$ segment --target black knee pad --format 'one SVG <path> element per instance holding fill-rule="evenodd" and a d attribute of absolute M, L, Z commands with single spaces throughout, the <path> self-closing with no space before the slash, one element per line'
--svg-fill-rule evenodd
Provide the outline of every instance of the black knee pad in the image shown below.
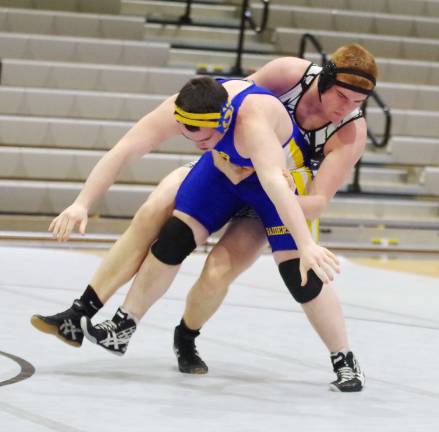
<path fill-rule="evenodd" d="M 158 260 L 169 265 L 180 265 L 188 255 L 196 248 L 196 244 L 194 238 L 191 228 L 183 221 L 175 217 L 171 217 L 162 228 L 157 239 L 151 247 L 151 251 Z"/>
<path fill-rule="evenodd" d="M 313 270 L 308 271 L 308 280 L 306 286 L 301 286 L 300 263 L 300 259 L 292 259 L 279 264 L 279 271 L 285 284 L 296 301 L 302 304 L 311 301 L 319 295 L 322 289 L 323 283 Z"/>

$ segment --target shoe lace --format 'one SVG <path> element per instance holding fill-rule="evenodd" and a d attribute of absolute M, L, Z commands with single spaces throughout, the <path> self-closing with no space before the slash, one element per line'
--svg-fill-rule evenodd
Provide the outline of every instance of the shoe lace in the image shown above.
<path fill-rule="evenodd" d="M 117 324 L 111 320 L 107 320 L 103 322 L 96 325 L 95 327 L 100 329 L 109 331 L 113 331 L 117 332 Z"/>
<path fill-rule="evenodd" d="M 185 356 L 189 356 L 191 358 L 198 359 L 196 360 L 200 359 L 199 354 L 196 347 L 194 339 L 188 339 L 190 340 L 185 340 L 180 346 L 182 352 Z"/>
<path fill-rule="evenodd" d="M 355 373 L 351 367 L 347 366 L 342 366 L 344 367 L 340 367 L 337 371 L 337 376 L 339 380 L 343 382 L 351 380 L 355 378 Z"/>

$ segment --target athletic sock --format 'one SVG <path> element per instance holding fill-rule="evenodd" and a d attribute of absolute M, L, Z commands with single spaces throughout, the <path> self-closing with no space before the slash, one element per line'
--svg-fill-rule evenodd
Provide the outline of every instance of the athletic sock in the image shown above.
<path fill-rule="evenodd" d="M 136 327 L 139 323 L 139 321 L 136 317 L 126 310 L 121 306 L 120 306 L 116 312 L 112 319 L 112 321 L 118 325 L 121 321 L 126 320 L 133 320 L 136 325 Z"/>
<path fill-rule="evenodd" d="M 82 295 L 79 300 L 81 301 L 84 306 L 87 317 L 91 318 L 103 307 L 103 303 L 102 303 L 91 285 L 88 285 L 86 289 Z"/>
<path fill-rule="evenodd" d="M 346 356 L 349 351 L 352 351 L 348 348 L 345 348 L 341 349 L 342 350 L 336 352 L 332 352 L 329 354 L 334 355 L 335 355 L 339 353 L 343 353 Z"/>
<path fill-rule="evenodd" d="M 190 329 L 186 324 L 184 321 L 183 317 L 180 322 L 180 328 L 183 334 L 194 338 L 200 335 L 200 329 L 196 330 Z"/>

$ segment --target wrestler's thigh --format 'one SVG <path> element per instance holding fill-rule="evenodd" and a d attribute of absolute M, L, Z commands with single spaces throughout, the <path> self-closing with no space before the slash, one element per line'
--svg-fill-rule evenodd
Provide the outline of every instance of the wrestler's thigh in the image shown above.
<path fill-rule="evenodd" d="M 299 253 L 296 248 L 295 250 L 281 250 L 273 252 L 273 257 L 277 265 L 278 265 L 283 262 L 293 259 L 295 259 L 299 258 Z"/>
<path fill-rule="evenodd" d="M 176 211 L 192 218 L 204 227 L 210 234 L 217 231 L 223 227 L 243 205 L 241 198 L 236 194 L 232 184 L 213 164 L 211 153 L 206 153 L 200 159 L 185 179 L 177 193 L 175 207 Z M 191 220 L 183 219 L 192 229 Z M 173 213 L 178 217 L 178 213 Z"/>
<path fill-rule="evenodd" d="M 261 253 L 266 243 L 266 237 L 265 230 L 259 218 L 245 217 L 240 217 L 232 219 L 223 235 L 209 254 L 209 258 L 220 257 L 224 260 L 227 260 L 232 270 L 235 272 L 243 271 L 253 263 Z"/>
<path fill-rule="evenodd" d="M 205 226 L 195 218 L 188 214 L 184 212 L 178 210 L 174 210 L 172 215 L 182 221 L 191 229 L 196 245 L 199 246 L 205 243 L 208 237 L 209 232 Z"/>
<path fill-rule="evenodd" d="M 175 198 L 178 190 L 184 179 L 190 171 L 190 168 L 183 166 L 173 171 L 164 178 L 162 180 L 139 209 L 136 214 L 135 219 L 145 219 L 146 223 L 151 222 L 151 218 L 155 219 L 160 216 L 166 219 L 163 222 L 169 217 L 170 217 L 175 206 Z"/>

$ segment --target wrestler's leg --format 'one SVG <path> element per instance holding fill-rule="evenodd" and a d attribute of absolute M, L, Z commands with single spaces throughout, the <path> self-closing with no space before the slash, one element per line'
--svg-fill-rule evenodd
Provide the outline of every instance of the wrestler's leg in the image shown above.
<path fill-rule="evenodd" d="M 349 347 L 349 343 L 347 333 L 345 321 L 340 301 L 332 283 L 323 285 L 321 293 L 314 299 L 301 305 L 308 319 L 330 352 L 337 352 Z"/>
<path fill-rule="evenodd" d="M 330 352 L 337 352 L 349 346 L 345 322 L 341 305 L 333 284 L 324 284 L 319 294 L 311 300 L 300 304 L 301 305 L 308 319 Z M 276 251 L 273 255 L 277 265 L 286 261 L 299 258 L 298 251 Z M 305 290 L 307 288 L 299 286 L 297 289 L 301 289 Z"/>
<path fill-rule="evenodd" d="M 160 231 L 157 241 L 151 247 L 136 276 L 123 304 L 116 312 L 113 318 L 97 325 L 93 325 L 90 319 L 86 316 L 81 317 L 81 327 L 85 337 L 93 343 L 102 347 L 113 354 L 122 355 L 126 352 L 130 339 L 136 328 L 139 321 L 152 305 L 167 291 L 176 275 L 184 259 L 195 249 L 196 245 L 201 244 L 205 241 L 208 235 L 208 230 L 195 219 L 188 215 L 178 211 L 174 211 L 174 216 L 168 220 Z"/>
<path fill-rule="evenodd" d="M 335 291 L 333 284 L 321 284 L 315 274 L 308 273 L 308 283 L 303 287 L 299 285 L 301 281 L 299 267 L 298 255 L 297 251 L 278 251 L 273 254 L 282 276 L 287 286 L 294 298 L 299 301 L 310 322 L 330 352 L 333 368 L 337 375 L 337 379 L 330 384 L 330 388 L 335 391 L 350 392 L 361 391 L 364 385 L 364 376 L 352 351 L 350 351 L 345 322 L 340 301 Z"/>
<path fill-rule="evenodd" d="M 79 323 L 81 315 L 85 315 L 90 318 L 98 311 L 117 289 L 133 277 L 138 270 L 147 253 L 152 241 L 156 238 L 161 227 L 169 217 L 174 207 L 175 197 L 179 187 L 189 171 L 188 167 L 181 167 L 164 178 L 148 198 L 146 202 L 138 211 L 129 227 L 111 249 L 94 275 L 90 284 L 79 299 L 74 301 L 72 306 L 65 311 L 54 315 L 46 316 L 36 314 L 32 316 L 31 323 L 40 331 L 54 335 L 67 344 L 77 347 L 81 346 L 83 339 L 83 334 Z"/>
<path fill-rule="evenodd" d="M 180 265 L 196 246 L 203 243 L 209 234 L 218 230 L 242 207 L 242 202 L 230 188 L 228 183 L 220 172 L 214 168 L 211 154 L 207 153 L 200 160 L 188 175 L 177 193 L 175 209 L 173 215 L 161 229 L 156 242 L 154 242 L 145 260 L 139 270 L 122 307 L 118 309 L 113 319 L 94 326 L 84 315 L 81 319 L 81 326 L 87 338 L 92 342 L 101 346 L 109 351 L 121 354 L 125 352 L 129 340 L 136 327 L 136 323 L 155 302 L 159 298 L 166 292 L 178 271 Z"/>
<path fill-rule="evenodd" d="M 137 272 L 148 252 L 150 245 L 156 238 L 161 228 L 171 215 L 175 204 L 175 197 L 178 189 L 189 171 L 188 167 L 181 167 L 165 177 L 149 196 L 147 200 L 136 213 L 129 227 L 110 250 L 94 275 L 90 283 L 101 301 L 105 303 L 117 289 L 130 280 Z"/>
<path fill-rule="evenodd" d="M 265 230 L 258 218 L 240 217 L 232 220 L 222 237 L 209 253 L 201 274 L 188 294 L 183 319 L 188 329 L 199 330 L 209 318 L 214 314 L 221 304 L 227 293 L 229 286 L 235 278 L 253 264 L 262 251 L 263 247 L 266 243 Z"/>
<path fill-rule="evenodd" d="M 178 272 L 181 263 L 187 255 L 191 253 L 196 246 L 203 244 L 206 240 L 209 234 L 206 228 L 194 218 L 182 212 L 175 210 L 173 220 L 183 221 L 177 228 L 170 228 L 171 232 L 164 235 L 162 230 L 158 238 L 157 243 L 153 246 L 143 262 L 136 276 L 124 302 L 122 307 L 133 316 L 136 320 L 140 320 L 148 310 L 167 290 Z M 175 248 L 177 247 L 176 239 L 185 234 L 183 230 L 192 231 L 192 244 L 187 246 L 186 242 L 180 246 L 185 252 L 175 260 L 177 263 L 170 264 L 169 261 L 174 261 Z M 159 242 L 168 242 L 170 249 L 163 250 L 156 247 Z"/>
<path fill-rule="evenodd" d="M 192 374 L 204 374 L 208 372 L 208 367 L 199 355 L 195 345 L 195 339 L 200 333 L 200 329 L 204 324 L 216 311 L 224 300 L 230 284 L 236 277 L 253 264 L 262 251 L 266 241 L 265 231 L 259 219 L 252 217 L 239 217 L 232 220 L 221 238 L 208 255 L 205 265 L 199 278 L 191 289 L 186 299 L 186 305 L 183 317 L 179 325 L 174 330 L 174 343 L 173 347 L 177 357 L 180 372 Z"/>

